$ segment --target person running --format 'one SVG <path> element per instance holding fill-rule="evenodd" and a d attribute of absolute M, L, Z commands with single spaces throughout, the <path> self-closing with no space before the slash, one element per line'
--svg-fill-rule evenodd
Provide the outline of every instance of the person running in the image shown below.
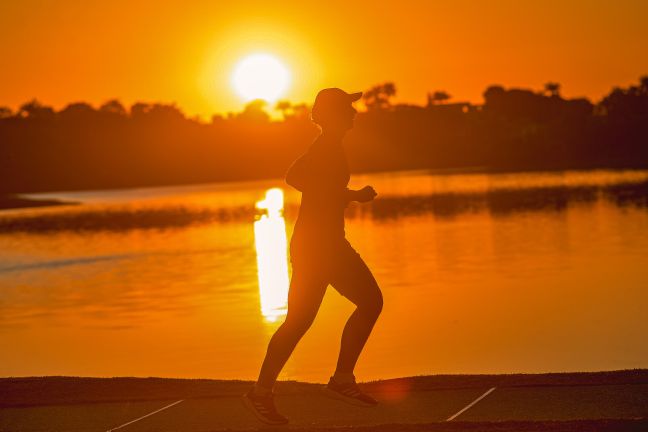
<path fill-rule="evenodd" d="M 336 370 L 324 390 L 327 395 L 358 406 L 376 406 L 377 400 L 359 390 L 353 372 L 359 356 L 383 307 L 383 297 L 375 278 L 363 260 L 346 239 L 344 229 L 344 210 L 351 200 L 363 203 L 373 200 L 377 194 L 371 185 L 358 190 L 351 190 L 347 187 L 350 177 L 342 140 L 347 131 L 351 129 L 357 112 L 351 104 L 361 97 L 362 93 L 349 94 L 338 88 L 326 88 L 317 93 L 311 115 L 312 119 L 321 129 L 321 133 L 306 152 L 293 163 L 286 175 L 286 182 L 302 193 L 301 205 L 290 243 L 290 257 L 292 265 L 292 276 L 289 289 L 287 314 L 285 320 L 272 336 L 256 384 L 243 397 L 244 404 L 263 422 L 269 424 L 284 424 L 289 421 L 275 409 L 273 388 L 278 376 L 297 344 L 314 320 L 329 284 L 357 306 L 344 327 Z"/>

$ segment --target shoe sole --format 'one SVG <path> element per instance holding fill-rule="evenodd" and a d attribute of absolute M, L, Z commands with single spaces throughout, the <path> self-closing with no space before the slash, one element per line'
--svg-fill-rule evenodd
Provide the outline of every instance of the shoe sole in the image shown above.
<path fill-rule="evenodd" d="M 354 398 L 348 397 L 340 393 L 330 389 L 328 387 L 324 387 L 323 392 L 326 396 L 331 397 L 329 398 L 340 400 L 352 405 L 357 406 L 370 408 L 368 407 L 374 407 L 378 404 L 372 404 L 366 403 Z"/>
<path fill-rule="evenodd" d="M 265 424 L 270 425 L 284 425 L 288 423 L 288 420 L 284 421 L 279 421 L 275 422 L 264 417 L 259 413 L 257 412 L 249 398 L 244 395 L 241 398 L 243 404 L 247 409 L 253 413 L 258 420 Z"/>

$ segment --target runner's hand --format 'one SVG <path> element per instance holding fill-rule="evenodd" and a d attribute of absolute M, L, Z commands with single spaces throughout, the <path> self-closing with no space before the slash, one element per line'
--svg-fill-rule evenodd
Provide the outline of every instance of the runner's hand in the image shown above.
<path fill-rule="evenodd" d="M 371 186 L 365 186 L 365 187 L 357 191 L 356 198 L 357 201 L 362 203 L 372 201 L 375 197 L 377 194 L 373 187 Z"/>

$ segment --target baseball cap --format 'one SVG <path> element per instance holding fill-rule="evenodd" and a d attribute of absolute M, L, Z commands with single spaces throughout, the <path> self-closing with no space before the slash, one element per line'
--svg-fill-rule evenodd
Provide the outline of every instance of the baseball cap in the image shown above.
<path fill-rule="evenodd" d="M 318 92 L 313 107 L 313 111 L 321 109 L 326 109 L 335 108 L 349 104 L 360 99 L 362 95 L 362 92 L 348 93 L 338 88 L 326 88 Z"/>

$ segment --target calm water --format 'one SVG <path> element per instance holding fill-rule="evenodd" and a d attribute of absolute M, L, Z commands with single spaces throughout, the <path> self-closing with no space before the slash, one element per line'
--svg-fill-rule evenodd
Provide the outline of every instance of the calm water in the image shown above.
<path fill-rule="evenodd" d="M 420 172 L 354 176 L 351 186 L 374 185 L 380 196 L 374 203 L 347 209 L 347 236 L 371 267 L 385 294 L 385 307 L 356 369 L 360 380 L 435 373 L 491 373 L 648 368 L 648 308 L 648 171 L 592 171 L 559 173 L 434 175 Z M 300 196 L 278 181 L 255 182 L 42 195 L 82 202 L 77 205 L 0 212 L 0 376 L 57 375 L 255 378 L 270 336 L 283 319 L 290 267 L 286 259 L 286 239 L 290 238 Z M 326 381 L 335 365 L 341 331 L 354 306 L 330 287 L 317 318 L 280 377 L 318 382 Z"/>

